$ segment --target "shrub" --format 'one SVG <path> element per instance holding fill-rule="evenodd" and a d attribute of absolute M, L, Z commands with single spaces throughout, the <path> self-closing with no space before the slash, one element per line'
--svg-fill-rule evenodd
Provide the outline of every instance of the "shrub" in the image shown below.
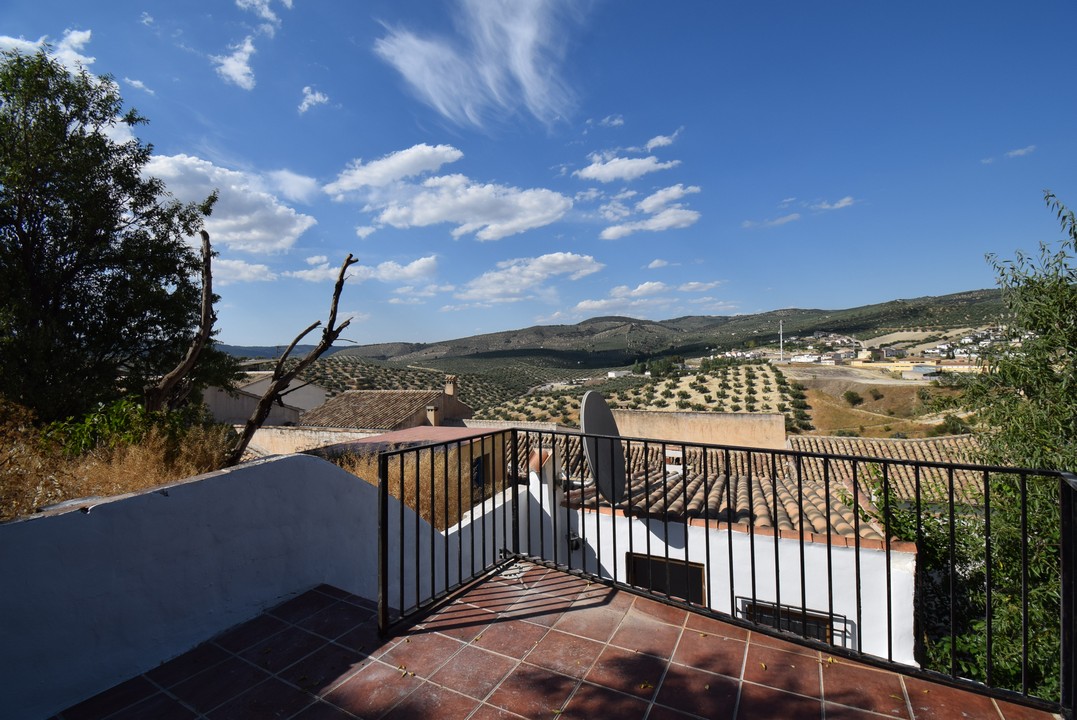
<path fill-rule="evenodd" d="M 855 407 L 863 403 L 864 401 L 860 394 L 852 390 L 848 390 L 843 393 L 842 397 L 851 407 Z"/>

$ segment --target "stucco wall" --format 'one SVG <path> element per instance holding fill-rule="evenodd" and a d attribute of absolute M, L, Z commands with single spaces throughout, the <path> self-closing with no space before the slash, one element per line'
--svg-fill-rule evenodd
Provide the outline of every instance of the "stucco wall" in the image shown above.
<path fill-rule="evenodd" d="M 780 414 L 637 411 L 614 409 L 613 414 L 619 433 L 623 436 L 692 443 L 783 449 L 786 443 L 784 416 Z"/>
<path fill-rule="evenodd" d="M 251 442 L 252 447 L 267 454 L 291 454 L 315 448 L 348 442 L 379 434 L 384 431 L 367 431 L 330 428 L 292 427 L 262 427 L 255 434 Z"/>
<path fill-rule="evenodd" d="M 285 599 L 325 582 L 368 598 L 376 598 L 377 489 L 321 459 L 292 455 L 200 477 L 157 491 L 108 501 L 57 515 L 36 517 L 0 525 L 0 619 L 0 707 L 5 718 L 42 718 L 154 666 Z M 430 527 L 408 511 L 404 516 L 410 537 L 430 544 Z M 399 506 L 391 500 L 390 531 L 398 534 Z"/>
<path fill-rule="evenodd" d="M 260 397 L 243 391 L 230 393 L 218 387 L 210 387 L 203 394 L 203 400 L 215 421 L 226 424 L 241 424 L 246 422 L 258 404 Z M 266 425 L 297 424 L 301 410 L 293 406 L 280 406 L 274 403 L 266 420 Z"/>

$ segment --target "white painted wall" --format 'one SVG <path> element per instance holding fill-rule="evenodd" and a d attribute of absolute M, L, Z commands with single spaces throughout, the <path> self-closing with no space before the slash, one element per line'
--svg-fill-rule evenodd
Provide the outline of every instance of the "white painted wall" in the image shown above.
<path fill-rule="evenodd" d="M 528 510 L 529 526 L 525 551 L 550 559 L 556 542 L 559 561 L 600 576 L 627 582 L 626 552 L 641 554 L 703 564 L 707 604 L 711 609 L 742 618 L 744 598 L 799 607 L 803 601 L 808 611 L 826 615 L 833 605 L 833 613 L 847 617 L 848 647 L 917 667 L 914 655 L 914 625 L 915 553 L 890 551 L 890 600 L 893 626 L 887 627 L 887 558 L 884 550 L 832 546 L 829 551 L 825 543 L 805 541 L 757 534 L 753 537 L 741 530 L 718 529 L 575 510 L 562 507 L 563 493 L 550 479 L 556 475 L 550 462 L 543 466 L 542 479 L 532 471 L 529 489 L 532 505 Z M 567 536 L 570 531 L 582 539 L 569 560 Z M 859 615 L 857 608 L 856 586 L 858 577 L 861 590 Z M 802 597 L 801 553 L 803 549 L 804 592 Z M 549 511 L 557 507 L 556 520 Z"/>
<path fill-rule="evenodd" d="M 322 460 L 305 456 L 288 456 L 199 477 L 157 491 L 105 501 L 88 509 L 0 524 L 0 660 L 0 713 L 6 718 L 43 718 L 188 650 L 208 638 L 318 584 L 327 583 L 374 600 L 377 596 L 377 488 Z M 417 538 L 429 544 L 431 528 L 406 509 L 407 544 Z M 398 537 L 399 505 L 390 498 L 390 537 Z M 414 596 L 414 576 L 405 578 L 405 593 Z M 391 576 L 391 597 L 399 596 L 398 576 Z"/>

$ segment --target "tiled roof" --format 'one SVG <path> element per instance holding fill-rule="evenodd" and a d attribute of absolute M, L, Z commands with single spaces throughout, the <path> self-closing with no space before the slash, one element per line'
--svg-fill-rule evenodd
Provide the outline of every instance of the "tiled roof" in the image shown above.
<path fill-rule="evenodd" d="M 359 390 L 345 392 L 329 400 L 319 407 L 300 415 L 300 425 L 322 427 L 355 428 L 393 430 L 406 420 L 436 401 L 443 391 L 437 390 Z"/>
<path fill-rule="evenodd" d="M 921 439 L 892 439 L 813 436 L 790 436 L 791 449 L 805 452 L 939 463 L 971 463 L 977 446 L 974 436 L 969 435 Z M 943 503 L 948 501 L 950 486 L 948 470 L 921 466 L 919 473 L 921 503 Z M 833 478 L 852 485 L 852 463 L 846 460 L 828 459 L 825 464 L 822 458 L 803 458 L 802 471 L 805 478 L 821 482 L 826 471 Z M 888 482 L 895 496 L 902 501 L 915 502 L 917 471 L 912 465 L 888 465 Z M 954 484 L 954 498 L 957 503 L 979 504 L 983 486 L 983 476 L 971 471 L 954 470 L 953 474 Z M 881 474 L 874 470 L 874 478 L 864 476 L 869 463 L 858 463 L 858 479 L 881 483 Z"/>
<path fill-rule="evenodd" d="M 667 471 L 663 443 L 647 445 L 646 453 L 639 444 L 627 444 L 625 452 L 628 480 L 625 499 L 615 507 L 633 514 L 681 520 L 701 520 L 730 523 L 780 531 L 826 535 L 829 516 L 831 536 L 883 540 L 878 524 L 858 519 L 851 506 L 851 495 L 841 483 L 831 482 L 829 496 L 822 482 L 810 478 L 799 484 L 782 457 L 765 452 L 688 448 L 683 460 L 684 473 Z M 583 487 L 569 492 L 568 501 L 592 508 L 599 507 L 598 495 L 579 447 L 579 437 L 559 436 L 556 457 L 568 479 Z M 681 452 L 678 444 L 667 444 L 664 448 Z"/>

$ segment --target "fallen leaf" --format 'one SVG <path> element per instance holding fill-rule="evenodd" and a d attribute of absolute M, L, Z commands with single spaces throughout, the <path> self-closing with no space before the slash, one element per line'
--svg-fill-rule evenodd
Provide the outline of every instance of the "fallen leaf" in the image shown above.
<path fill-rule="evenodd" d="M 760 662 L 760 665 L 763 670 L 767 670 L 767 666 L 765 662 Z"/>
<path fill-rule="evenodd" d="M 650 689 L 654 687 L 653 685 L 648 682 L 641 682 L 639 686 L 640 689 Z"/>

